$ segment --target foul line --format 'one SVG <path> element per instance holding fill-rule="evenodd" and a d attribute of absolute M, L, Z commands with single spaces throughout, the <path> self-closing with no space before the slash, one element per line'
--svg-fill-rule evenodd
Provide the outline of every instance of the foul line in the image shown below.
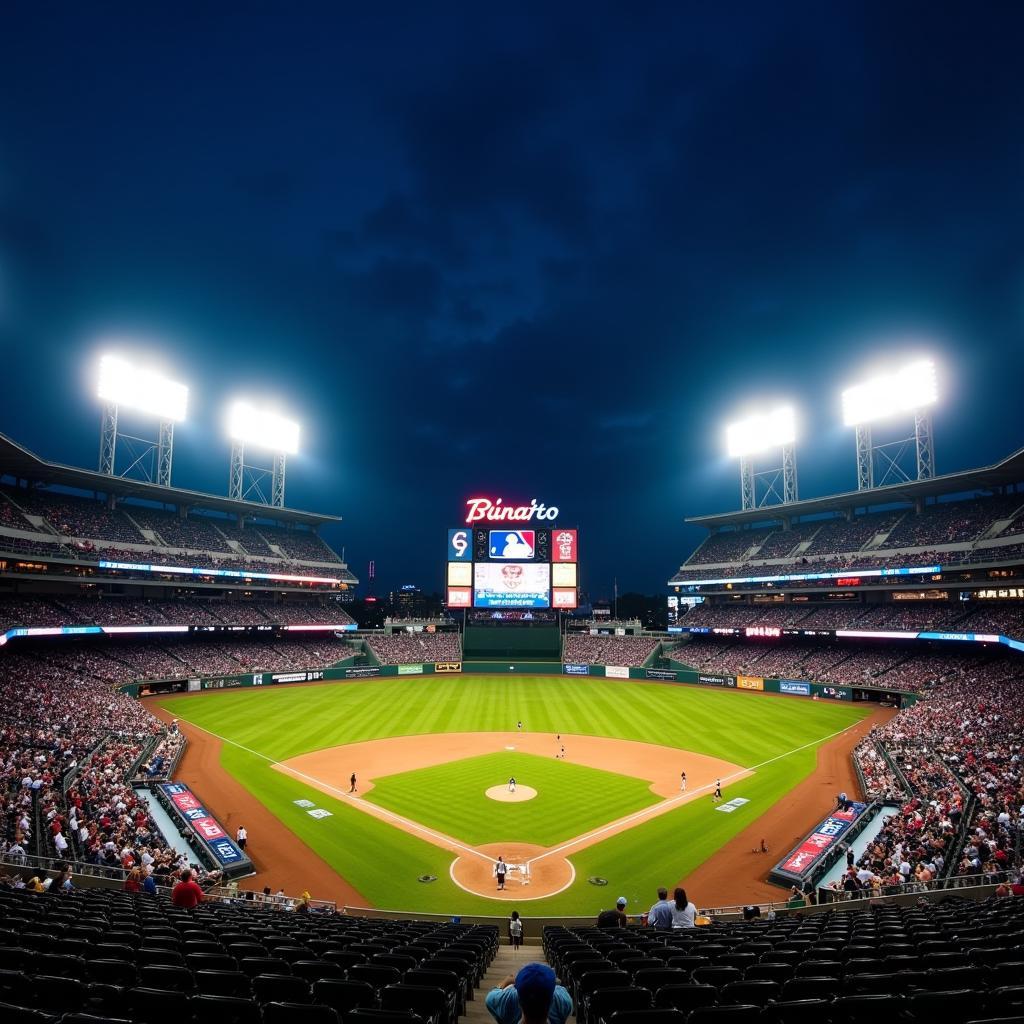
<path fill-rule="evenodd" d="M 375 804 L 360 802 L 356 807 L 371 816 L 379 817 L 402 825 L 410 830 L 439 841 L 437 845 L 457 849 L 484 859 L 489 863 L 494 863 L 494 858 L 466 845 L 454 838 L 436 831 Z M 319 788 L 344 797 L 350 795 L 349 793 L 246 746 L 188 721 L 190 726 L 266 761 L 271 765 L 300 778 Z"/>
<path fill-rule="evenodd" d="M 673 809 L 675 805 L 687 802 L 689 797 L 714 789 L 713 784 L 707 784 L 631 814 L 592 831 L 578 836 L 527 861 L 527 865 L 531 866 L 547 857 L 570 850 L 583 842 L 600 836 L 612 830 L 621 830 L 624 826 L 639 820 L 656 817 Z M 856 722 L 842 729 L 783 753 L 755 765 L 723 777 L 724 782 L 746 776 L 764 767 L 810 747 L 818 745 L 857 727 L 862 722 Z"/>

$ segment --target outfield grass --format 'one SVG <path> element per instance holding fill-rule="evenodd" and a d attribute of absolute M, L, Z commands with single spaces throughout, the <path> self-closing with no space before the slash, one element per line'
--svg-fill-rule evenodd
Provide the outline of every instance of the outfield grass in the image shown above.
<path fill-rule="evenodd" d="M 513 840 L 545 846 L 556 845 L 615 819 L 659 802 L 648 781 L 522 752 L 504 751 L 378 778 L 365 799 L 475 846 Z M 485 796 L 485 790 L 512 777 L 538 790 L 538 795 L 530 801 L 499 803 Z"/>
<path fill-rule="evenodd" d="M 222 748 L 222 764 L 277 817 L 377 906 L 414 912 L 504 913 L 503 904 L 462 892 L 448 877 L 451 854 L 391 827 L 272 768 L 270 762 L 345 743 L 390 736 L 444 732 L 511 731 L 521 719 L 528 730 L 625 738 L 691 750 L 755 768 L 755 774 L 727 788 L 726 798 L 746 796 L 751 802 L 730 815 L 715 812 L 709 800 L 694 801 L 572 856 L 578 881 L 561 895 L 516 905 L 525 914 L 591 914 L 607 901 L 605 893 L 585 883 L 587 875 L 602 874 L 618 894 L 643 903 L 658 884 L 673 885 L 769 808 L 815 768 L 814 746 L 860 720 L 872 709 L 865 706 L 651 683 L 550 677 L 464 676 L 384 679 L 314 686 L 235 690 L 159 701 L 168 711 L 229 741 Z M 313 799 L 334 817 L 315 821 L 293 804 L 297 799 Z M 438 881 L 425 887 L 414 880 L 421 874 L 437 875 Z M 552 808 L 555 818 L 569 811 L 568 800 Z M 500 813 L 510 805 L 492 804 Z"/>

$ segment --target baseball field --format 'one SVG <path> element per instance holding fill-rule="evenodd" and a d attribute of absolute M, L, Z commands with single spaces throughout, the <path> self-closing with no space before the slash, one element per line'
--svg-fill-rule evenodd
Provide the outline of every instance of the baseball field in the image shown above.
<path fill-rule="evenodd" d="M 514 907 L 529 915 L 590 914 L 622 894 L 633 907 L 649 904 L 655 887 L 687 880 L 742 834 L 771 822 L 774 808 L 819 768 L 819 747 L 862 731 L 872 707 L 648 682 L 548 677 L 455 675 L 406 677 L 268 689 L 243 689 L 159 700 L 160 708 L 184 722 L 191 744 L 182 768 L 195 789 L 229 829 L 243 823 L 249 829 L 249 850 L 261 873 L 287 872 L 319 897 L 408 912 L 503 914 Z M 512 866 L 504 892 L 498 892 L 491 868 L 499 853 Z M 811 817 L 829 808 L 813 805 L 802 810 Z M 722 799 L 712 799 L 717 780 L 722 781 Z M 712 903 L 709 894 L 693 894 L 699 903 Z"/>

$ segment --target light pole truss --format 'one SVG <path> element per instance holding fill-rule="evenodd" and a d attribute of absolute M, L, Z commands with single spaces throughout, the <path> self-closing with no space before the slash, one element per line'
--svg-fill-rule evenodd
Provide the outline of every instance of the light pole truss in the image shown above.
<path fill-rule="evenodd" d="M 174 422 L 170 420 L 160 420 L 158 437 L 154 439 L 123 433 L 119 429 L 119 410 L 116 402 L 103 402 L 101 416 L 101 431 L 98 472 L 108 475 L 143 480 L 170 487 L 173 458 L 173 444 Z M 117 459 L 119 447 L 126 456 L 123 467 L 118 472 Z"/>
<path fill-rule="evenodd" d="M 285 486 L 286 454 L 276 452 L 269 467 L 252 465 L 245 461 L 245 447 L 242 441 L 236 440 L 232 443 L 229 476 L 229 497 L 238 500 L 252 501 L 275 507 L 284 507 L 285 499 Z"/>
<path fill-rule="evenodd" d="M 782 464 L 765 470 L 756 471 L 752 455 L 740 456 L 741 508 L 744 510 L 794 502 L 798 500 L 798 486 L 795 445 L 782 446 Z"/>

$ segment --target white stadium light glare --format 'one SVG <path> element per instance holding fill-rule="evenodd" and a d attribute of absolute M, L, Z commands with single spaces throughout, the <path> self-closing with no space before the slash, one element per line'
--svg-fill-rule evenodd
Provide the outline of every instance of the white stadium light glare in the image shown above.
<path fill-rule="evenodd" d="M 170 380 L 153 370 L 140 368 L 117 356 L 105 355 L 100 362 L 97 396 L 103 401 L 149 413 L 163 421 L 181 422 L 186 418 L 188 391 L 187 386 Z"/>
<path fill-rule="evenodd" d="M 298 424 L 275 413 L 258 409 L 248 402 L 238 401 L 231 405 L 228 416 L 228 432 L 232 438 L 247 444 L 252 444 L 276 453 L 289 454 L 297 454 L 300 428 Z"/>
<path fill-rule="evenodd" d="M 929 359 L 922 359 L 909 364 L 895 372 L 878 376 L 864 383 L 844 390 L 842 396 L 844 422 L 846 426 L 854 426 L 930 406 L 938 400 L 936 369 L 934 362 Z"/>
<path fill-rule="evenodd" d="M 726 429 L 727 449 L 730 457 L 744 457 L 775 448 L 785 447 L 794 444 L 796 439 L 796 421 L 793 406 L 781 406 L 769 412 L 751 416 L 744 420 L 729 425 Z"/>

